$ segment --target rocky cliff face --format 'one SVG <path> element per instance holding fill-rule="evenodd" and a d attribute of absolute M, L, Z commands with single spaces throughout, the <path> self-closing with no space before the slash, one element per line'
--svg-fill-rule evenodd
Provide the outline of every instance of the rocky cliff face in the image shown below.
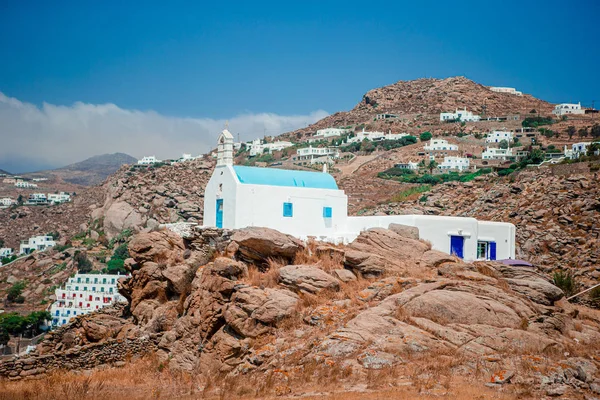
<path fill-rule="evenodd" d="M 104 231 L 109 239 L 120 233 L 123 229 L 129 229 L 137 232 L 145 228 L 149 230 L 156 227 L 161 223 L 186 222 L 202 222 L 204 188 L 210 178 L 215 163 L 211 158 L 153 168 L 135 169 L 123 168 L 105 182 L 103 188 L 106 192 L 105 202 L 103 206 L 93 211 L 91 218 L 103 220 Z"/>
<path fill-rule="evenodd" d="M 55 358 L 66 351 L 76 367 L 80 346 L 99 349 L 98 345 L 120 339 L 136 343 L 137 338 L 151 338 L 164 365 L 204 375 L 225 374 L 241 388 L 253 376 L 273 377 L 288 392 L 309 371 L 337 368 L 345 372 L 339 386 L 354 385 L 369 374 L 369 370 L 412 368 L 425 360 L 453 359 L 448 373 L 467 376 L 482 368 L 490 372 L 494 386 L 511 382 L 536 394 L 594 390 L 599 379 L 596 362 L 589 356 L 596 355 L 600 324 L 599 316 L 565 302 L 561 291 L 532 268 L 509 267 L 493 262 L 467 264 L 449 255 L 430 250 L 427 244 L 415 239 L 416 231 L 395 225 L 392 230 L 374 229 L 363 233 L 350 247 L 301 243 L 289 236 L 263 228 L 249 228 L 238 231 L 197 228 L 192 236 L 184 239 L 169 231 L 146 232 L 131 239 L 128 266 L 133 275 L 119 289 L 130 301 L 124 312 L 90 314 L 79 318 L 49 338 L 38 349 L 33 365 L 50 353 Z M 520 368 L 525 358 L 532 368 Z M 284 373 L 284 381 L 272 375 Z M 0 374 L 9 371 L 0 365 Z M 530 354 L 545 354 L 533 359 Z M 107 358 L 114 363 L 118 356 Z"/>

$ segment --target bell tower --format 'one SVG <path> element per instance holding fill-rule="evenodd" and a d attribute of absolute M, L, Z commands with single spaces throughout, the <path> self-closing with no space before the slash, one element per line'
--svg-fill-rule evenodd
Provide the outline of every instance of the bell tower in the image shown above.
<path fill-rule="evenodd" d="M 233 135 L 226 129 L 224 129 L 219 136 L 218 140 L 217 159 L 217 166 L 233 165 Z"/>

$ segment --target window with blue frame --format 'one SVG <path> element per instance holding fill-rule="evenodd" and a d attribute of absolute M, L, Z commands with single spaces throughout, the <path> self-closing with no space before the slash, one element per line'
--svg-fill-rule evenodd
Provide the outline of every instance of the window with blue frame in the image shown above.
<path fill-rule="evenodd" d="M 293 217 L 293 204 L 291 203 L 285 202 L 287 203 L 283 203 L 283 216 L 286 217 Z"/>
<path fill-rule="evenodd" d="M 332 207 L 323 207 L 323 217 L 326 218 L 331 218 L 332 216 Z"/>

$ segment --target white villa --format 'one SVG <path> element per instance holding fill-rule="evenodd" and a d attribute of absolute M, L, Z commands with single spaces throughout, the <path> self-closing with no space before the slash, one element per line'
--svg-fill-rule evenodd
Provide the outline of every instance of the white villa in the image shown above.
<path fill-rule="evenodd" d="M 29 195 L 26 204 L 31 205 L 39 205 L 46 204 L 48 203 L 48 199 L 45 193 L 34 193 Z"/>
<path fill-rule="evenodd" d="M 321 129 L 316 131 L 316 134 L 311 137 L 308 141 L 310 143 L 333 137 L 338 137 L 344 134 L 350 133 L 354 130 L 343 128 L 327 128 Z"/>
<path fill-rule="evenodd" d="M 399 163 L 394 165 L 395 168 L 411 170 L 417 170 L 419 169 L 418 164 L 417 162 L 413 162 L 409 161 L 406 163 Z"/>
<path fill-rule="evenodd" d="M 445 156 L 443 162 L 438 165 L 438 169 L 445 171 L 455 170 L 462 171 L 468 170 L 470 166 L 470 162 L 469 158 L 463 157 Z"/>
<path fill-rule="evenodd" d="M 118 293 L 117 286 L 118 279 L 129 277 L 122 275 L 98 274 L 77 274 L 73 277 L 69 278 L 66 284 L 61 288 L 55 290 L 56 301 L 52 305 L 50 310 L 52 317 L 52 326 L 57 327 L 68 323 L 71 319 L 80 315 L 84 315 L 115 303 L 126 301 L 124 297 Z"/>
<path fill-rule="evenodd" d="M 17 181 L 15 178 L 4 178 L 2 182 L 6 184 L 10 184 L 14 185 Z"/>
<path fill-rule="evenodd" d="M 494 92 L 501 93 L 506 93 L 518 96 L 522 96 L 524 94 L 520 91 L 518 91 L 514 88 L 508 87 L 489 87 L 490 90 Z"/>
<path fill-rule="evenodd" d="M 386 133 L 382 132 L 376 132 L 378 131 L 373 132 L 365 131 L 363 127 L 362 132 L 358 132 L 353 138 L 348 138 L 347 143 L 352 143 L 361 142 L 366 139 L 370 141 L 393 140 L 398 140 L 409 135 L 405 133 L 397 134 L 393 134 L 390 132 Z"/>
<path fill-rule="evenodd" d="M 30 238 L 27 240 L 21 241 L 19 254 L 29 254 L 35 251 L 43 251 L 50 247 L 56 246 L 56 243 L 51 236 L 36 236 Z"/>
<path fill-rule="evenodd" d="M 570 114 L 585 114 L 585 110 L 581 108 L 581 104 L 579 103 L 576 104 L 572 103 L 563 103 L 555 106 L 554 111 L 553 109 L 552 113 L 559 116 Z"/>
<path fill-rule="evenodd" d="M 66 202 L 68 202 L 71 200 L 71 196 L 69 193 L 65 192 L 61 192 L 57 194 L 53 193 L 49 193 L 47 197 L 48 202 L 52 203 L 53 204 L 58 204 Z"/>
<path fill-rule="evenodd" d="M 486 135 L 486 140 L 485 138 L 486 143 L 498 143 L 502 141 L 503 140 L 505 140 L 510 144 L 513 139 L 513 137 L 514 133 L 509 131 L 492 131 Z"/>
<path fill-rule="evenodd" d="M 329 173 L 250 167 L 233 165 L 233 137 L 229 131 L 225 130 L 219 135 L 217 165 L 205 189 L 204 216 L 204 226 L 233 229 L 255 226 L 272 228 L 304 240 L 310 237 L 333 243 L 347 243 L 353 241 L 362 231 L 372 228 L 387 228 L 393 223 L 418 227 L 421 238 L 431 241 L 433 249 L 456 255 L 466 260 L 487 259 L 506 259 L 515 257 L 515 225 L 508 223 L 480 221 L 472 218 L 420 215 L 366 216 L 348 216 L 348 199 L 344 191 L 339 189 L 334 178 Z"/>
<path fill-rule="evenodd" d="M 582 142 L 578 143 L 572 144 L 571 149 L 567 149 L 567 147 L 565 144 L 564 148 L 564 153 L 565 157 L 567 157 L 571 159 L 576 159 L 587 154 L 587 149 L 591 144 L 591 142 Z"/>
<path fill-rule="evenodd" d="M 396 119 L 397 117 L 398 119 L 398 115 L 387 113 L 380 113 L 375 116 L 375 120 Z"/>
<path fill-rule="evenodd" d="M 39 185 L 32 183 L 21 180 L 17 180 L 14 185 L 15 187 L 20 188 L 35 188 Z"/>
<path fill-rule="evenodd" d="M 297 150 L 297 154 L 291 157 L 293 162 L 295 165 L 319 164 L 325 163 L 332 164 L 335 162 L 334 160 L 339 158 L 339 151 L 335 148 L 331 147 L 315 148 L 311 146 L 305 148 L 301 148 Z"/>
<path fill-rule="evenodd" d="M 463 122 L 475 122 L 480 121 L 481 117 L 472 113 L 471 111 L 467 111 L 466 108 L 462 110 L 457 109 L 454 113 L 450 112 L 446 112 L 440 113 L 440 121 L 451 121 L 455 120 Z"/>
<path fill-rule="evenodd" d="M 1 198 L 0 201 L 0 207 L 8 207 L 14 204 L 16 204 L 16 201 L 8 197 L 4 198 Z"/>
<path fill-rule="evenodd" d="M 154 156 L 145 156 L 136 163 L 139 165 L 151 165 L 153 164 L 162 162 L 163 161 L 159 160 L 153 155 Z"/>
<path fill-rule="evenodd" d="M 11 248 L 2 247 L 4 248 L 0 248 L 0 259 L 2 258 L 9 257 L 13 255 L 13 249 Z"/>
<path fill-rule="evenodd" d="M 481 158 L 485 160 L 505 160 L 509 159 L 514 158 L 513 149 L 509 148 L 505 149 L 497 148 L 493 148 L 487 147 L 485 151 L 482 152 Z"/>
<path fill-rule="evenodd" d="M 286 141 L 277 141 L 270 143 L 262 143 L 262 139 L 256 139 L 251 142 L 247 143 L 246 146 L 249 150 L 249 156 L 255 156 L 260 155 L 267 152 L 271 153 L 274 151 L 280 151 L 288 147 L 294 146 L 292 142 Z"/>
<path fill-rule="evenodd" d="M 446 151 L 450 150 L 454 151 L 458 150 L 458 145 L 450 144 L 449 144 L 447 140 L 441 139 L 434 139 L 432 138 L 429 143 L 430 144 L 425 144 L 423 148 L 427 151 Z"/>

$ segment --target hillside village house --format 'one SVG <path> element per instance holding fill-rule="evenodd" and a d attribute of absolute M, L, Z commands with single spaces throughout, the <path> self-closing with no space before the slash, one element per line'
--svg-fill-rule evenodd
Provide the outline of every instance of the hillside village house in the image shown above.
<path fill-rule="evenodd" d="M 27 240 L 21 241 L 19 254 L 29 254 L 35 251 L 43 251 L 50 247 L 56 246 L 56 243 L 52 237 L 53 236 L 34 236 L 36 237 L 31 237 Z"/>
<path fill-rule="evenodd" d="M 502 140 L 506 140 L 510 144 L 513 139 L 513 137 L 514 133 L 510 131 L 492 131 L 486 135 L 486 140 L 485 138 L 486 143 L 498 143 L 502 141 Z"/>
<path fill-rule="evenodd" d="M 458 149 L 458 145 L 450 144 L 449 144 L 447 140 L 441 139 L 434 139 L 432 138 L 429 143 L 424 145 L 424 150 L 429 151 L 446 151 L 448 150 L 453 151 L 457 151 Z"/>
<path fill-rule="evenodd" d="M 338 137 L 348 133 L 352 133 L 353 131 L 352 129 L 342 128 L 326 128 L 324 129 L 317 130 L 315 135 L 308 139 L 310 143 L 322 140 L 329 138 Z"/>
<path fill-rule="evenodd" d="M 569 158 L 572 159 L 576 159 L 587 154 L 588 148 L 591 144 L 591 142 L 581 142 L 579 143 L 572 144 L 571 149 L 567 149 L 567 147 L 565 144 L 564 148 L 564 156 Z"/>
<path fill-rule="evenodd" d="M 12 248 L 2 247 L 4 248 L 0 248 L 0 258 L 11 257 L 13 254 L 13 250 Z"/>
<path fill-rule="evenodd" d="M 518 91 L 514 88 L 506 87 L 489 87 L 490 90 L 494 92 L 501 93 L 505 93 L 514 95 L 518 96 L 522 96 L 524 94 L 520 91 Z"/>
<path fill-rule="evenodd" d="M 272 228 L 305 240 L 311 236 L 319 240 L 336 243 L 347 243 L 353 241 L 362 231 L 375 227 L 387 228 L 393 223 L 419 227 L 420 237 L 431 242 L 434 249 L 453 254 L 466 260 L 487 259 L 506 259 L 515 257 L 515 226 L 509 223 L 480 221 L 472 218 L 420 215 L 368 216 L 348 216 L 348 200 L 344 191 L 339 189 L 334 178 L 329 173 L 250 167 L 233 165 L 233 137 L 226 129 L 219 135 L 217 165 L 205 189 L 204 214 L 204 226 L 233 229 L 255 226 Z"/>
<path fill-rule="evenodd" d="M 38 187 L 38 185 L 33 183 L 21 180 L 17 180 L 14 185 L 15 187 L 20 188 L 34 188 Z"/>
<path fill-rule="evenodd" d="M 266 153 L 271 153 L 274 151 L 280 151 L 286 148 L 293 146 L 293 143 L 286 141 L 277 141 L 270 143 L 262 143 L 262 139 L 256 139 L 246 145 L 249 150 L 249 156 L 255 156 L 260 155 Z"/>
<path fill-rule="evenodd" d="M 375 116 L 375 120 L 379 120 L 394 119 L 398 118 L 398 115 L 386 113 L 380 113 Z"/>
<path fill-rule="evenodd" d="M 484 160 L 503 160 L 505 161 L 514 158 L 513 149 L 509 148 L 505 149 L 497 148 L 493 148 L 487 147 L 485 151 L 482 152 L 481 158 Z"/>
<path fill-rule="evenodd" d="M 472 113 L 471 111 L 467 111 L 466 108 L 462 110 L 455 109 L 457 110 L 454 113 L 450 112 L 444 112 L 440 113 L 440 121 L 452 121 L 471 122 L 475 122 L 480 121 L 481 117 Z"/>
<path fill-rule="evenodd" d="M 408 161 L 410 162 L 404 163 L 399 163 L 394 165 L 395 168 L 401 169 L 412 170 L 414 171 L 419 169 L 418 164 L 419 163 Z"/>
<path fill-rule="evenodd" d="M 438 165 L 438 169 L 442 171 L 463 171 L 468 170 L 470 166 L 470 162 L 469 158 L 463 157 L 445 156 L 443 162 Z"/>
<path fill-rule="evenodd" d="M 61 192 L 57 194 L 55 193 L 49 193 L 47 197 L 48 202 L 52 203 L 53 204 L 58 204 L 66 202 L 69 202 L 71 198 L 70 194 L 65 192 Z"/>
<path fill-rule="evenodd" d="M 145 156 L 136 163 L 139 165 L 150 165 L 162 162 L 163 161 L 159 160 L 153 155 L 154 156 Z"/>
<path fill-rule="evenodd" d="M 4 198 L 1 198 L 0 201 L 0 207 L 8 207 L 14 204 L 16 204 L 16 201 L 8 197 Z"/>
<path fill-rule="evenodd" d="M 4 184 L 9 184 L 13 185 L 18 181 L 14 178 L 4 178 L 3 181 Z"/>
<path fill-rule="evenodd" d="M 573 103 L 563 103 L 555 106 L 554 111 L 553 109 L 552 113 L 558 116 L 561 116 L 570 114 L 574 114 L 576 115 L 581 114 L 585 114 L 585 110 L 581 108 L 581 104 L 579 103 L 575 104 Z"/>
<path fill-rule="evenodd" d="M 31 205 L 40 205 L 47 204 L 48 200 L 46 194 L 40 193 L 34 193 L 29 195 L 27 200 L 24 204 Z"/>
<path fill-rule="evenodd" d="M 301 165 L 324 164 L 322 163 L 332 164 L 335 162 L 334 160 L 339 158 L 339 151 L 335 148 L 331 147 L 315 148 L 311 146 L 306 148 L 302 148 L 298 149 L 296 155 L 292 155 L 292 162 L 297 165 Z"/>
<path fill-rule="evenodd" d="M 366 139 L 370 141 L 391 140 L 398 140 L 409 135 L 405 133 L 397 134 L 393 134 L 389 131 L 386 135 L 384 132 L 373 132 L 365 131 L 363 127 L 362 132 L 358 132 L 353 138 L 348 138 L 347 143 L 352 143 L 361 142 Z"/>
<path fill-rule="evenodd" d="M 87 314 L 118 302 L 124 302 L 127 300 L 117 292 L 117 279 L 129 277 L 124 275 L 96 274 L 79 274 L 79 273 L 69 279 L 63 287 L 55 290 L 56 301 L 52 305 L 50 311 L 52 318 L 52 326 L 57 327 L 69 323 L 71 319 L 78 316 Z"/>

